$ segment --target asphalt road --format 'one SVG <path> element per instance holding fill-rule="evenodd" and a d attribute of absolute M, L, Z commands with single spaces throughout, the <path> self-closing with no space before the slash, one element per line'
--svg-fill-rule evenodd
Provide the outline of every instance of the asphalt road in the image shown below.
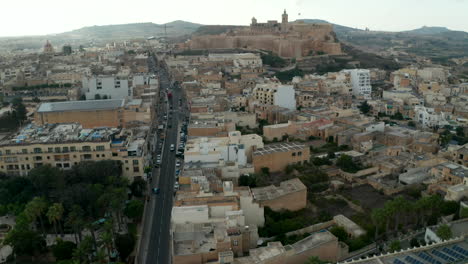
<path fill-rule="evenodd" d="M 145 219 L 145 225 L 143 229 L 139 256 L 137 262 L 142 263 L 151 264 L 155 263 L 160 264 L 166 264 L 170 263 L 170 224 L 172 207 L 174 190 L 175 174 L 175 165 L 176 159 L 174 151 L 170 151 L 170 145 L 174 144 L 177 149 L 178 132 L 179 122 L 183 120 L 184 114 L 179 109 L 179 105 L 178 101 L 181 96 L 180 88 L 176 87 L 172 90 L 173 98 L 169 102 L 169 106 L 173 106 L 172 114 L 172 118 L 169 118 L 170 114 L 168 115 L 166 135 L 162 152 L 162 161 L 159 169 L 153 169 L 152 176 L 151 188 L 156 187 L 160 189 L 160 194 L 149 194 L 151 198 L 146 210 Z M 164 70 L 160 70 L 161 91 L 165 91 L 167 87 L 170 88 L 170 83 Z M 158 115 L 163 116 L 159 112 Z"/>

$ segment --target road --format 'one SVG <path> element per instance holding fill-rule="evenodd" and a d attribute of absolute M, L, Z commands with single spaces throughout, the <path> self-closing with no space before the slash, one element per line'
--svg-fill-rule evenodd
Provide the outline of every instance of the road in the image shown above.
<path fill-rule="evenodd" d="M 137 258 L 137 263 L 158 264 L 166 264 L 170 263 L 170 227 L 171 215 L 174 191 L 175 173 L 175 163 L 176 161 L 175 152 L 170 151 L 170 145 L 174 144 L 177 149 L 178 131 L 179 124 L 185 117 L 183 111 L 179 111 L 179 106 L 178 102 L 181 97 L 181 92 L 179 87 L 175 87 L 171 90 L 174 97 L 169 102 L 169 107 L 173 106 L 173 111 L 169 110 L 165 140 L 162 150 L 162 158 L 161 167 L 153 169 L 152 174 L 152 181 L 149 186 L 152 188 L 157 187 L 161 190 L 159 194 L 150 194 L 151 199 L 147 205 L 145 216 L 145 225 L 143 229 L 139 256 Z M 167 73 L 162 69 L 158 69 L 161 86 L 161 91 L 165 91 L 170 88 L 171 84 Z M 164 114 L 157 113 L 160 117 Z M 172 111 L 172 119 L 170 116 Z"/>

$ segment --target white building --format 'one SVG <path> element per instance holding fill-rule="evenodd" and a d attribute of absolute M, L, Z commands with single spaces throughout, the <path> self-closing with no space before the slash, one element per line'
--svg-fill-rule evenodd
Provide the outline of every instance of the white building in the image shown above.
<path fill-rule="evenodd" d="M 82 93 L 85 94 L 87 100 L 93 100 L 99 94 L 100 97 L 106 96 L 110 99 L 121 99 L 132 98 L 132 90 L 127 79 L 122 79 L 112 76 L 107 77 L 83 77 L 82 84 Z"/>
<path fill-rule="evenodd" d="M 358 96 L 362 96 L 366 99 L 371 99 L 371 95 L 372 89 L 370 81 L 370 70 L 366 69 L 352 69 L 350 70 L 344 70 L 344 72 L 349 73 L 351 77 L 351 82 L 353 91 L 353 95 Z"/>
<path fill-rule="evenodd" d="M 420 123 L 423 127 L 431 128 L 437 126 L 442 127 L 449 124 L 447 120 L 448 119 L 445 113 L 444 112 L 436 113 L 433 107 L 432 109 L 424 106 L 418 105 L 414 107 L 415 115 L 415 120 Z"/>
<path fill-rule="evenodd" d="M 243 135 L 238 131 L 229 132 L 229 137 L 218 137 L 210 138 L 202 137 L 188 140 L 185 149 L 184 159 L 185 163 L 195 162 L 210 163 L 217 163 L 221 160 L 225 162 L 236 162 L 238 165 L 245 166 L 251 159 L 252 152 L 253 148 L 263 148 L 263 142 L 261 137 L 255 134 L 247 135 Z"/>
<path fill-rule="evenodd" d="M 254 99 L 258 101 L 262 104 L 273 105 L 286 108 L 292 110 L 296 110 L 296 103 L 294 85 L 284 85 L 276 83 L 267 83 L 265 84 L 257 84 L 253 91 L 253 95 Z"/>

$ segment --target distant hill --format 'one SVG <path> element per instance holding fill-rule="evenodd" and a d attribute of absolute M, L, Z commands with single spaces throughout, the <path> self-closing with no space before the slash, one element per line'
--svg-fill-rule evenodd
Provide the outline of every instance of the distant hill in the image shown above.
<path fill-rule="evenodd" d="M 417 34 L 426 35 L 438 34 L 452 31 L 445 27 L 430 27 L 424 26 L 422 27 L 417 29 L 406 31 L 402 31 L 405 33 Z"/>
<path fill-rule="evenodd" d="M 337 24 L 331 23 L 325 20 L 315 19 L 298 19 L 297 22 L 300 21 L 304 22 L 305 23 L 323 23 L 332 24 L 334 28 L 334 30 L 337 34 L 339 33 L 353 31 L 364 31 L 361 29 L 353 28 Z"/>
<path fill-rule="evenodd" d="M 118 39 L 141 38 L 145 38 L 153 36 L 164 36 L 166 31 L 168 36 L 177 36 L 190 34 L 197 30 L 202 25 L 178 20 L 166 24 L 144 23 L 138 23 L 114 25 L 96 26 L 87 27 L 55 35 L 57 37 L 77 39 Z"/>

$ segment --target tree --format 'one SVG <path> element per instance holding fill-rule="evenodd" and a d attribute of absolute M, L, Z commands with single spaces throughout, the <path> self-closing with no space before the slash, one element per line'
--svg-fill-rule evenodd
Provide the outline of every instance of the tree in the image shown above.
<path fill-rule="evenodd" d="M 304 264 L 325 264 L 329 262 L 324 261 L 319 258 L 315 256 L 313 256 L 309 258 Z"/>
<path fill-rule="evenodd" d="M 270 171 L 268 167 L 262 167 L 261 170 L 262 174 L 266 175 L 270 175 Z"/>
<path fill-rule="evenodd" d="M 130 186 L 130 190 L 131 190 L 133 196 L 138 197 L 142 197 L 144 192 L 146 188 L 146 181 L 139 177 L 137 178 L 135 178 Z"/>
<path fill-rule="evenodd" d="M 348 234 L 343 227 L 339 226 L 334 226 L 334 227 L 330 229 L 330 231 L 333 235 L 337 237 L 339 241 L 347 241 L 348 239 Z"/>
<path fill-rule="evenodd" d="M 413 247 L 419 247 L 420 245 L 420 244 L 417 238 L 412 238 L 410 241 L 410 246 Z"/>
<path fill-rule="evenodd" d="M 37 97 L 38 96 L 34 97 L 32 101 L 36 103 L 40 103 L 42 101 Z"/>
<path fill-rule="evenodd" d="M 343 154 L 337 159 L 336 164 L 339 168 L 346 172 L 350 173 L 354 173 L 360 170 L 360 166 L 353 161 L 351 156 L 350 156 Z"/>
<path fill-rule="evenodd" d="M 362 113 L 364 114 L 368 114 L 372 108 L 368 103 L 369 102 L 365 101 L 361 103 L 358 108 L 359 108 Z"/>
<path fill-rule="evenodd" d="M 78 205 L 73 205 L 73 206 L 66 219 L 65 225 L 69 227 L 73 230 L 75 237 L 75 242 L 78 244 L 82 239 L 82 231 L 85 225 L 84 216 L 84 212 L 82 208 Z"/>
<path fill-rule="evenodd" d="M 42 216 L 45 212 L 47 208 L 47 203 L 44 198 L 38 197 L 33 197 L 35 198 L 26 205 L 24 213 L 30 218 L 31 221 L 39 219 L 43 236 L 46 236 L 45 231 L 43 218 Z"/>
<path fill-rule="evenodd" d="M 451 238 L 452 238 L 453 235 L 451 230 L 449 226 L 445 224 L 443 225 L 442 225 L 437 229 L 436 233 L 439 238 L 443 240 L 447 240 Z"/>
<path fill-rule="evenodd" d="M 57 261 L 64 260 L 68 260 L 72 258 L 73 256 L 73 251 L 77 248 L 76 244 L 70 241 L 64 241 L 60 239 L 58 239 L 57 244 L 52 247 L 52 252 Z"/>
<path fill-rule="evenodd" d="M 43 237 L 37 232 L 33 231 L 29 228 L 30 224 L 29 218 L 24 214 L 20 214 L 16 219 L 16 224 L 14 228 L 7 234 L 3 243 L 5 245 L 9 245 L 13 248 L 13 252 L 17 255 L 24 256 L 22 255 L 32 256 L 32 257 L 44 251 L 46 247 L 46 243 Z"/>
<path fill-rule="evenodd" d="M 395 240 L 391 242 L 389 246 L 389 251 L 392 252 L 396 251 L 401 250 L 401 245 L 400 241 L 396 240 Z"/>
<path fill-rule="evenodd" d="M 79 261 L 79 263 L 89 263 L 91 259 L 91 255 L 93 250 L 93 238 L 89 236 L 85 236 L 83 240 L 81 242 L 73 252 L 73 258 Z"/>
<path fill-rule="evenodd" d="M 128 203 L 127 203 L 124 213 L 127 217 L 134 220 L 135 221 L 140 221 L 143 214 L 144 208 L 144 203 L 140 200 L 132 200 Z"/>
<path fill-rule="evenodd" d="M 12 100 L 12 104 L 13 114 L 16 120 L 20 123 L 26 119 L 27 112 L 26 108 L 23 103 L 22 99 L 19 97 L 17 97 Z"/>
<path fill-rule="evenodd" d="M 57 227 L 58 225 L 60 230 L 61 230 L 61 226 L 60 222 L 63 216 L 64 210 L 64 209 L 61 203 L 54 203 L 54 204 L 50 206 L 47 212 L 47 215 L 49 222 L 53 224 L 56 235 L 58 235 L 58 231 Z"/>
<path fill-rule="evenodd" d="M 53 167 L 49 165 L 45 165 L 33 169 L 29 172 L 28 177 L 29 178 L 40 195 L 48 199 L 52 196 L 55 196 L 59 194 L 53 193 L 60 191 L 65 189 L 65 183 L 63 173 L 60 169 Z"/>
<path fill-rule="evenodd" d="M 256 187 L 256 179 L 254 175 L 243 175 L 239 177 L 238 181 L 238 185 L 241 186 L 247 186 L 252 187 L 250 188 Z"/>
<path fill-rule="evenodd" d="M 86 100 L 86 98 L 85 94 L 82 94 L 79 99 L 79 100 L 84 101 Z"/>
<path fill-rule="evenodd" d="M 116 236 L 116 240 L 115 242 L 117 251 L 119 252 L 120 257 L 122 261 L 126 261 L 126 260 L 130 254 L 132 252 L 135 245 L 135 241 L 134 237 L 130 234 L 119 234 Z"/>

